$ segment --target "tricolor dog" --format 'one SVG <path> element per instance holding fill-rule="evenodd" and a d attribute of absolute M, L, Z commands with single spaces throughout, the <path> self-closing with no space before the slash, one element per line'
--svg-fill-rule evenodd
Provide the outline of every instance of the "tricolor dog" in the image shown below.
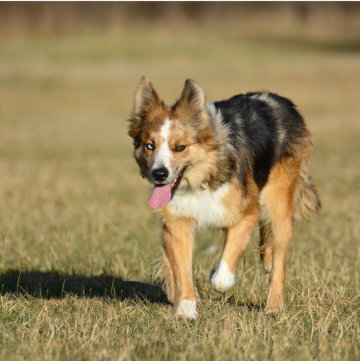
<path fill-rule="evenodd" d="M 187 79 L 181 95 L 174 105 L 168 107 L 159 97 L 149 79 L 143 77 L 137 87 L 130 123 L 129 134 L 133 139 L 135 158 L 139 166 L 141 175 L 149 180 L 154 187 L 148 202 L 149 206 L 156 209 L 162 220 L 166 290 L 168 297 L 175 305 L 175 317 L 193 319 L 197 318 L 196 301 L 192 271 L 192 259 L 194 244 L 194 230 L 201 228 L 224 229 L 226 234 L 225 244 L 217 268 L 210 278 L 210 284 L 215 291 L 225 292 L 235 285 L 236 266 L 248 243 L 254 226 L 259 222 L 260 236 L 260 257 L 266 273 L 269 273 L 269 285 L 265 313 L 278 312 L 284 308 L 284 292 L 286 255 L 294 233 L 294 217 L 303 215 L 307 220 L 320 211 L 321 205 L 319 196 L 308 171 L 308 163 L 311 151 L 311 135 L 303 119 L 291 101 L 274 93 L 258 92 L 237 95 L 227 100 L 211 103 L 207 102 L 204 90 L 193 80 Z"/>

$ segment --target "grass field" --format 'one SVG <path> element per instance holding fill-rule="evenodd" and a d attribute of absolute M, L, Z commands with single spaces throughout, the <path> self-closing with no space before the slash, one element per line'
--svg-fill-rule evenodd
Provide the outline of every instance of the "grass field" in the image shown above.
<path fill-rule="evenodd" d="M 314 38 L 247 37 L 237 33 L 226 37 L 215 36 L 216 31 L 188 33 L 159 31 L 143 34 L 129 33 L 119 36 L 28 37 L 0 40 L 0 285 L 0 360 L 240 360 L 360 360 L 360 101 L 360 42 Z M 265 89 L 290 97 L 298 106 L 313 133 L 314 148 L 311 168 L 323 201 L 323 212 L 314 224 L 299 221 L 288 259 L 286 310 L 282 315 L 264 315 L 267 280 L 259 264 L 256 234 L 238 268 L 236 288 L 222 296 L 212 291 L 208 283 L 209 273 L 215 266 L 221 251 L 222 237 L 220 232 L 198 234 L 196 243 L 194 271 L 199 300 L 199 319 L 193 323 L 175 323 L 171 317 L 172 309 L 161 289 L 160 256 L 160 224 L 146 203 L 151 187 L 140 177 L 132 155 L 131 141 L 127 134 L 127 123 L 135 87 L 142 74 L 151 78 L 160 94 L 169 104 L 179 95 L 186 78 L 191 77 L 204 86 L 210 101 L 223 99 L 237 93 Z M 205 252 L 215 245 L 215 252 Z"/>

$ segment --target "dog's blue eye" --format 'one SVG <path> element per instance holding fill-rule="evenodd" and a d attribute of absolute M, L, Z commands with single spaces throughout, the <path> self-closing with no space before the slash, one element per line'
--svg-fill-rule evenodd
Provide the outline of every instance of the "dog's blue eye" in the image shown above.
<path fill-rule="evenodd" d="M 150 143 L 148 143 L 147 145 L 146 143 L 146 148 L 151 151 L 154 150 L 154 145 Z"/>

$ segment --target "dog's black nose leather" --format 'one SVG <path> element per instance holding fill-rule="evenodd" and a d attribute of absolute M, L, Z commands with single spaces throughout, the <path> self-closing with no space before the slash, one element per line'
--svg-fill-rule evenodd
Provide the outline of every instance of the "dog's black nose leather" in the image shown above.
<path fill-rule="evenodd" d="M 152 175 L 155 180 L 161 182 L 165 181 L 167 178 L 169 174 L 168 170 L 165 168 L 160 168 L 152 171 Z"/>

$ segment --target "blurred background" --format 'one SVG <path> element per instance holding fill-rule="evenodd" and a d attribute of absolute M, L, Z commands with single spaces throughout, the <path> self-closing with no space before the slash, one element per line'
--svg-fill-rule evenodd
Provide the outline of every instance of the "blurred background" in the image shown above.
<path fill-rule="evenodd" d="M 127 124 L 137 83 L 144 74 L 151 79 L 161 97 L 170 105 L 179 96 L 186 78 L 193 78 L 203 86 L 210 101 L 225 99 L 235 94 L 261 90 L 276 92 L 293 100 L 305 118 L 313 134 L 314 149 L 311 168 L 323 199 L 324 209 L 317 225 L 306 225 L 306 232 L 300 238 L 311 234 L 312 243 L 301 243 L 305 254 L 310 250 L 315 254 L 329 241 L 348 257 L 359 257 L 359 225 L 356 218 L 360 210 L 360 164 L 359 160 L 360 118 L 360 4 L 356 2 L 236 3 L 179 2 L 113 3 L 40 3 L 0 3 L 0 247 L 0 270 L 4 273 L 7 269 L 70 272 L 99 274 L 105 271 L 126 278 L 151 281 L 158 275 L 153 263 L 160 255 L 159 224 L 146 203 L 151 187 L 139 176 L 137 167 L 132 157 L 132 145 L 127 133 Z M 207 249 L 215 240 L 206 235 L 200 239 L 199 250 Z M 217 258 L 204 259 L 204 277 Z M 201 266 L 196 274 L 203 276 Z"/>

